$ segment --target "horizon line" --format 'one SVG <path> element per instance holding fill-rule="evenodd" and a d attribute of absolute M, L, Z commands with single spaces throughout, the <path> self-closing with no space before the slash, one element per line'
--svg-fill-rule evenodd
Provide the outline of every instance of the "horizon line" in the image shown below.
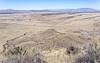
<path fill-rule="evenodd" d="M 57 9 L 59 8 L 51 9 L 14 9 L 10 8 L 0 9 L 1 10 L 58 10 L 71 9 L 89 9 L 100 10 L 100 9 L 90 8 L 86 7 L 88 8 L 83 7 L 85 8 L 61 8 Z"/>

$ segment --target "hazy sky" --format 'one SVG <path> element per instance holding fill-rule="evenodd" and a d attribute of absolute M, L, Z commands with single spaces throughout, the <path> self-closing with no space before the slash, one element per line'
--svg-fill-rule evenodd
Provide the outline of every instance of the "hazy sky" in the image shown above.
<path fill-rule="evenodd" d="M 100 0 L 0 0 L 0 9 L 64 9 L 68 8 L 72 9 L 79 8 L 91 8 L 100 9 Z"/>

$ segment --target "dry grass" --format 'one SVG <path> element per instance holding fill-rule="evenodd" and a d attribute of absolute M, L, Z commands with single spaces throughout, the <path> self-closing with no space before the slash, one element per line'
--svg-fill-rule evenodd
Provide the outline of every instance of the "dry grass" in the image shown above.
<path fill-rule="evenodd" d="M 67 14 L 58 14 L 60 15 L 52 14 L 38 14 L 31 13 L 27 13 L 23 14 L 16 14 L 4 15 L 0 15 L 0 50 L 1 54 L 0 57 L 1 61 L 8 58 L 4 56 L 3 55 L 7 52 L 8 54 L 9 48 L 13 51 L 14 54 L 16 47 L 21 47 L 28 51 L 27 54 L 28 52 L 27 56 L 26 56 L 22 59 L 25 60 L 25 58 L 30 58 L 30 62 L 27 63 L 32 63 L 33 58 L 32 58 L 29 56 L 34 56 L 34 54 L 39 53 L 44 56 L 44 59 L 41 60 L 45 61 L 44 60 L 48 63 L 75 63 L 73 62 L 80 63 L 85 63 L 82 61 L 88 61 L 87 59 L 83 59 L 88 57 L 89 58 L 89 62 L 91 63 L 91 59 L 94 60 L 94 58 L 90 58 L 91 56 L 95 57 L 99 56 L 97 57 L 99 58 L 100 36 L 100 25 L 99 27 L 100 21 L 99 23 L 100 17 L 100 13 L 85 13 Z M 84 51 L 91 48 L 88 48 L 84 49 L 84 46 L 91 46 L 86 44 L 90 44 L 91 43 L 96 43 L 97 45 L 97 49 L 95 49 L 97 53 L 95 54 L 98 56 L 89 55 Z M 15 62 L 12 62 L 13 57 L 11 54 L 12 58 L 7 60 L 10 60 L 4 63 L 13 63 L 17 62 L 17 60 L 14 60 L 15 61 Z M 16 58 L 19 61 L 18 57 L 15 56 L 14 55 L 14 59 Z M 7 48 L 7 51 L 6 51 L 5 53 L 4 48 Z M 99 59 L 96 59 L 98 63 L 99 63 Z M 94 54 L 93 50 L 92 53 Z M 95 32 L 94 30 L 95 27 Z M 27 59 L 28 60 L 29 62 L 29 59 Z M 28 55 L 29 57 L 27 57 Z"/>

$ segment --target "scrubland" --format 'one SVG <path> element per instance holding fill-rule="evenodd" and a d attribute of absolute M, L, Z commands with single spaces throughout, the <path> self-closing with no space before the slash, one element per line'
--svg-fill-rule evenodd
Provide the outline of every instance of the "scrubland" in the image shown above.
<path fill-rule="evenodd" d="M 74 13 L 70 14 L 66 13 L 55 14 L 41 13 L 22 13 L 18 14 L 1 14 L 0 17 L 0 62 L 3 63 L 100 63 L 100 13 Z"/>

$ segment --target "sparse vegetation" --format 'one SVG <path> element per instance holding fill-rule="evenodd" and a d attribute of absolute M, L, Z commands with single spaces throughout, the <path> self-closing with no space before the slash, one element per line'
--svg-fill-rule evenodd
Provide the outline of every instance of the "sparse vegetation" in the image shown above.
<path fill-rule="evenodd" d="M 68 49 L 67 47 L 67 54 L 74 54 L 78 53 L 78 48 L 76 48 L 72 46 L 71 45 Z"/>
<path fill-rule="evenodd" d="M 99 20 L 100 18 L 100 14 L 98 13 L 71 13 L 67 14 L 63 13 L 37 13 L 39 14 L 31 13 L 20 13 L 18 14 L 0 15 L 0 54 L 0 61 L 3 61 L 0 63 L 100 63 L 100 28 L 99 24 L 100 24 Z M 94 41 L 97 45 L 91 42 L 94 40 L 96 41 Z M 93 33 L 95 33 L 94 38 L 93 40 Z M 93 44 L 88 45 L 86 44 L 91 43 Z M 93 32 L 94 29 L 92 28 L 95 28 L 95 32 Z M 85 43 L 85 47 L 84 49 L 84 45 Z M 95 26 L 93 25 L 94 23 L 95 25 Z"/>
<path fill-rule="evenodd" d="M 7 59 L 7 60 L 1 62 L 4 63 L 46 63 L 48 62 L 44 61 L 44 59 L 40 57 L 40 54 L 36 54 L 33 56 L 21 55 L 15 55 L 8 58 Z"/>
<path fill-rule="evenodd" d="M 89 48 L 86 48 L 86 54 L 81 56 L 82 57 L 78 57 L 76 60 L 76 63 L 100 63 L 100 51 L 95 44 L 91 44 L 87 46 Z"/>
<path fill-rule="evenodd" d="M 2 63 L 46 63 L 46 61 L 44 61 L 43 57 L 40 53 L 32 54 L 32 56 L 28 55 L 27 50 L 24 49 L 20 47 L 15 47 L 15 48 L 11 50 L 12 49 L 8 50 L 5 54 L 6 54 L 6 58 L 8 59 L 2 61 Z"/>

